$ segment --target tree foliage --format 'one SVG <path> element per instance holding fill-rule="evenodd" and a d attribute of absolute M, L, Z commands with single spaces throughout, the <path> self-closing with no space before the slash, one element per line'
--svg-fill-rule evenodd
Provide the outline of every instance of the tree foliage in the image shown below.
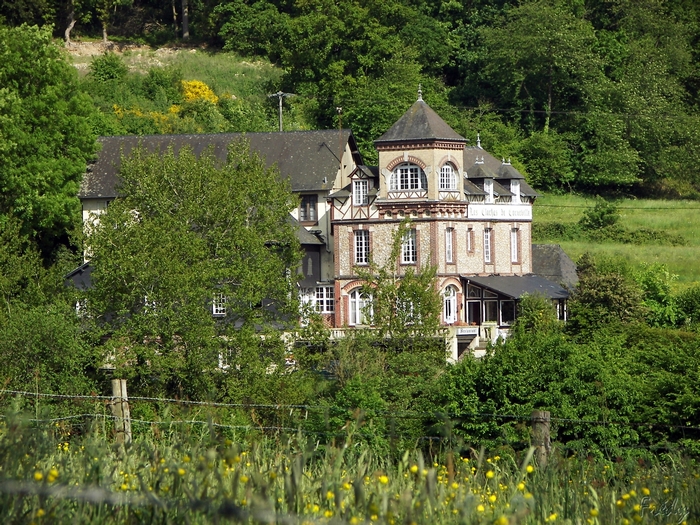
<path fill-rule="evenodd" d="M 2 143 L 0 150 L 0 217 L 5 219 L 11 215 L 21 221 L 22 232 L 36 237 L 47 251 L 53 250 L 53 243 L 76 225 L 79 219 L 78 187 L 88 161 L 96 150 L 96 138 L 90 122 L 95 112 L 91 100 L 80 90 L 75 71 L 52 41 L 49 29 L 24 26 L 13 28 L 0 26 L 0 49 L 3 59 L 0 70 L 0 132 Z"/>
<path fill-rule="evenodd" d="M 212 373 L 220 359 L 232 370 L 251 365 L 246 334 L 282 322 L 297 311 L 293 299 L 294 284 L 287 274 L 298 262 L 298 244 L 288 214 L 295 204 L 288 187 L 243 141 L 231 145 L 225 165 L 220 165 L 210 151 L 198 157 L 189 149 L 152 155 L 140 148 L 122 162 L 120 195 L 100 217 L 86 241 L 94 268 L 94 286 L 87 297 L 93 319 L 109 334 L 105 358 L 113 359 L 120 370 L 141 375 L 142 387 L 200 397 L 212 389 Z M 212 302 L 225 309 L 225 316 L 212 317 Z M 257 356 L 268 364 L 279 360 L 279 353 Z"/>

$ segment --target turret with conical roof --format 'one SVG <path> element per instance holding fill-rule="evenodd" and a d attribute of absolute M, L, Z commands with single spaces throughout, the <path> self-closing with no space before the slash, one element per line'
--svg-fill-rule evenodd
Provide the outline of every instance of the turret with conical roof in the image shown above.
<path fill-rule="evenodd" d="M 374 142 L 379 154 L 379 168 L 382 174 L 380 189 L 381 198 L 398 199 L 463 200 L 462 180 L 464 173 L 464 165 L 463 151 L 467 140 L 456 132 L 422 99 L 420 91 L 418 99 L 391 128 Z"/>

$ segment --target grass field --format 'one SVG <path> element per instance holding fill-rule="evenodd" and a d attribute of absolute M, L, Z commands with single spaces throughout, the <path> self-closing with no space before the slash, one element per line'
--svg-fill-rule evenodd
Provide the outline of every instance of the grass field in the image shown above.
<path fill-rule="evenodd" d="M 384 525 L 498 524 L 503 525 L 557 523 L 566 524 L 697 523 L 700 516 L 700 474 L 694 462 L 677 456 L 651 455 L 644 459 L 608 461 L 600 458 L 553 455 L 545 468 L 532 461 L 532 450 L 487 452 L 474 450 L 435 450 L 431 456 L 414 449 L 394 458 L 378 457 L 367 447 L 353 443 L 352 430 L 334 446 L 322 446 L 314 439 L 305 440 L 301 435 L 249 436 L 219 434 L 216 429 L 183 431 L 142 429 L 126 449 L 114 444 L 109 429 L 98 424 L 83 435 L 74 435 L 63 425 L 34 428 L 11 415 L 0 424 L 0 513 L 7 523 L 248 523 Z"/>
<path fill-rule="evenodd" d="M 682 236 L 687 242 L 687 246 L 647 245 L 633 245 L 610 242 L 602 243 L 594 243 L 540 239 L 535 242 L 554 242 L 560 244 L 569 256 L 575 260 L 586 252 L 598 255 L 606 255 L 622 259 L 634 265 L 645 263 L 664 263 L 672 273 L 678 275 L 678 286 L 684 287 L 696 282 L 700 282 L 700 202 L 639 199 L 617 200 L 620 213 L 620 224 L 629 229 L 647 228 L 664 231 Z M 594 199 L 571 195 L 546 195 L 537 199 L 533 212 L 533 222 L 548 222 L 575 223 L 580 219 L 587 208 L 594 207 Z"/>

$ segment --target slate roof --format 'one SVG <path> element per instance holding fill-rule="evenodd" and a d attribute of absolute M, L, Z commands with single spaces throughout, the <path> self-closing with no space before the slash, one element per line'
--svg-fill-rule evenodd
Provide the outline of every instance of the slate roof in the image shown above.
<path fill-rule="evenodd" d="M 418 99 L 391 128 L 374 142 L 375 146 L 390 142 L 407 142 L 419 140 L 446 140 L 456 142 L 461 142 L 466 144 L 467 140 L 456 132 L 431 108 L 422 99 Z"/>
<path fill-rule="evenodd" d="M 511 165 L 503 162 L 503 159 L 498 159 L 486 151 L 478 147 L 465 147 L 464 152 L 464 160 L 465 166 L 468 166 L 467 173 L 470 178 L 480 178 L 485 176 L 497 179 L 524 179 L 524 176 Z M 483 164 L 476 164 L 482 160 L 483 158 Z"/>
<path fill-rule="evenodd" d="M 178 135 L 123 136 L 99 137 L 101 147 L 95 162 L 89 166 L 83 179 L 79 193 L 79 198 L 113 198 L 117 196 L 118 174 L 122 155 L 128 155 L 140 144 L 149 151 L 165 152 L 171 145 L 176 153 L 184 146 L 190 146 L 198 156 L 209 147 L 213 148 L 214 155 L 221 161 L 225 160 L 229 143 L 244 137 L 250 142 L 250 148 L 264 157 L 268 167 L 276 163 L 282 176 L 290 179 L 292 190 L 296 192 L 329 190 L 334 183 L 339 165 L 339 143 L 345 146 L 349 143 L 358 164 L 363 164 L 351 131 L 346 129 L 288 132 L 201 134 Z"/>
<path fill-rule="evenodd" d="M 296 236 L 301 245 L 321 245 L 325 244 L 322 240 L 312 233 L 299 223 L 300 222 L 291 215 L 287 216 L 289 221 L 295 230 Z"/>
<path fill-rule="evenodd" d="M 561 248 L 558 244 L 532 244 L 532 267 L 533 273 L 544 277 L 551 281 L 561 284 L 569 289 L 573 289 L 578 282 L 577 269 L 575 264 Z"/>
<path fill-rule="evenodd" d="M 522 276 L 500 276 L 496 275 L 480 277 L 465 275 L 461 276 L 469 282 L 517 300 L 526 294 L 541 294 L 551 299 L 565 299 L 569 297 L 569 293 L 561 286 L 541 276 L 530 274 Z"/>

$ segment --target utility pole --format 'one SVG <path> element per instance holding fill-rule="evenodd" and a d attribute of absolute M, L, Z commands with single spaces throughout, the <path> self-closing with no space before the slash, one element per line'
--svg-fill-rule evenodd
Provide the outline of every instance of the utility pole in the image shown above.
<path fill-rule="evenodd" d="M 289 97 L 295 95 L 292 93 L 285 93 L 281 91 L 276 92 L 278 93 L 269 94 L 268 97 L 278 97 L 279 103 L 279 131 L 281 132 L 283 131 L 282 108 L 282 101 L 284 97 Z"/>

